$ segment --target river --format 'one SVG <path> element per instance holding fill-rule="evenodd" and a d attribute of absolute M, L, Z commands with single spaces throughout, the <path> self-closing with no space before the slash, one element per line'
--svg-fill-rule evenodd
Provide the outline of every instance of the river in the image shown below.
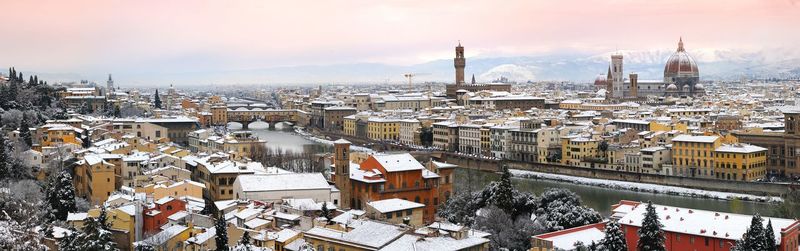
<path fill-rule="evenodd" d="M 772 216 L 771 204 L 739 200 L 720 200 L 673 195 L 659 194 L 606 188 L 584 185 L 548 180 L 521 178 L 512 178 L 513 182 L 518 190 L 539 194 L 548 188 L 566 188 L 578 194 L 585 205 L 595 209 L 607 216 L 610 214 L 611 206 L 621 200 L 646 201 L 651 201 L 656 204 L 715 211 L 745 214 L 759 213 L 766 216 Z M 499 174 L 467 169 L 456 169 L 455 191 L 479 190 L 492 181 L 499 179 Z"/>
<path fill-rule="evenodd" d="M 604 215 L 609 215 L 611 205 L 623 200 L 645 201 L 649 200 L 656 204 L 733 213 L 748 214 L 759 213 L 766 216 L 772 216 L 770 204 L 738 200 L 719 200 L 672 195 L 658 194 L 605 188 L 547 180 L 513 178 L 517 190 L 531 192 L 538 195 L 546 189 L 554 187 L 570 189 L 581 197 L 584 204 L 599 211 Z M 250 130 L 262 139 L 266 140 L 269 147 L 281 148 L 293 151 L 304 151 L 310 148 L 317 148 L 317 151 L 330 151 L 331 148 L 305 138 L 295 133 L 291 127 L 278 124 L 275 129 L 268 129 L 266 123 L 256 122 L 249 125 Z M 479 190 L 489 183 L 499 178 L 498 174 L 466 169 L 456 169 L 455 191 Z M 235 130 L 241 127 L 234 123 L 230 128 Z"/>
<path fill-rule="evenodd" d="M 330 147 L 307 139 L 295 133 L 293 127 L 283 124 L 278 124 L 272 129 L 268 128 L 268 124 L 263 122 L 254 122 L 248 125 L 248 130 L 261 139 L 267 141 L 267 146 L 271 148 L 280 148 L 289 151 L 300 152 L 308 150 L 310 148 L 316 148 L 317 152 L 326 151 L 331 151 Z M 234 130 L 241 129 L 241 125 L 235 123 L 231 123 L 228 128 Z"/>

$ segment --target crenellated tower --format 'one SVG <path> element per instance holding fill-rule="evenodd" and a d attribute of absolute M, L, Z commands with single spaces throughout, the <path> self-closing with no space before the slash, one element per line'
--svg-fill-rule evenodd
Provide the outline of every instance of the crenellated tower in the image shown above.
<path fill-rule="evenodd" d="M 459 43 L 455 48 L 456 56 L 454 59 L 454 65 L 456 73 L 455 80 L 455 84 L 460 85 L 465 83 L 464 76 L 464 71 L 466 63 L 464 55 L 464 47 L 460 44 L 460 40 Z"/>

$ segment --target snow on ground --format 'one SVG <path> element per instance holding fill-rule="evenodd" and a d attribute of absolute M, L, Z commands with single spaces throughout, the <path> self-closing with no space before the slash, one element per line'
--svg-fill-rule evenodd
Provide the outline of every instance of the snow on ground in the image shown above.
<path fill-rule="evenodd" d="M 298 134 L 309 140 L 322 144 L 329 145 L 333 145 L 333 141 L 316 137 L 316 136 L 303 130 L 299 128 L 296 128 L 295 131 Z M 362 152 L 372 153 L 376 153 L 377 152 L 369 148 L 358 146 L 351 144 L 350 149 L 351 151 Z"/>
<path fill-rule="evenodd" d="M 565 175 L 544 173 L 531 171 L 511 169 L 510 172 L 513 176 L 521 178 L 543 179 L 585 185 L 601 187 L 613 189 L 620 189 L 633 191 L 646 192 L 693 197 L 710 198 L 722 200 L 731 200 L 735 199 L 765 202 L 779 202 L 783 200 L 779 197 L 765 196 L 760 196 L 738 193 L 721 192 L 672 186 L 632 182 L 578 177 Z"/>

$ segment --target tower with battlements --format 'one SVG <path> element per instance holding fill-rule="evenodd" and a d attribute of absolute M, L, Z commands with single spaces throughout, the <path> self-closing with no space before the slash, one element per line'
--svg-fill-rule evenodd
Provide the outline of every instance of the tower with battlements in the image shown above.
<path fill-rule="evenodd" d="M 460 44 L 460 40 L 459 43 L 455 48 L 456 56 L 454 59 L 454 65 L 456 73 L 455 78 L 455 83 L 456 85 L 460 85 L 465 83 L 464 78 L 464 71 L 466 63 L 464 55 L 464 47 Z"/>

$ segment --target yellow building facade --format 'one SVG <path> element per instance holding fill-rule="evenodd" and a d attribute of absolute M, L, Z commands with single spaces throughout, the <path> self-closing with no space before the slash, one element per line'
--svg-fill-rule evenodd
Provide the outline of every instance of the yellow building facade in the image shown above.
<path fill-rule="evenodd" d="M 369 118 L 367 125 L 367 135 L 369 139 L 374 140 L 399 140 L 400 132 L 400 121 L 395 119 L 377 118 Z"/>
<path fill-rule="evenodd" d="M 115 230 L 120 233 L 126 234 L 129 241 L 126 243 L 118 243 L 118 245 L 123 245 L 127 246 L 128 250 L 133 250 L 133 244 L 135 240 L 136 232 L 135 218 L 136 210 L 134 205 L 127 205 L 112 209 L 107 209 L 106 213 L 107 223 L 111 230 Z M 89 217 L 95 218 L 99 216 L 101 212 L 101 210 L 97 208 L 93 208 L 87 212 Z"/>
<path fill-rule="evenodd" d="M 579 165 L 586 158 L 597 157 L 598 145 L 598 141 L 592 139 L 577 137 L 573 137 L 571 138 L 562 138 L 562 164 L 573 165 Z"/>
<path fill-rule="evenodd" d="M 79 161 L 75 169 L 74 183 L 77 195 L 87 199 L 92 205 L 98 205 L 106 201 L 109 196 L 117 189 L 116 182 L 116 169 L 121 163 L 114 164 L 98 156 L 93 155 L 89 156 L 84 156 L 84 159 Z"/>
<path fill-rule="evenodd" d="M 352 136 L 356 136 L 356 123 L 357 119 L 353 116 L 348 116 L 343 118 L 343 132 L 345 135 Z"/>
<path fill-rule="evenodd" d="M 727 144 L 721 146 L 715 150 L 715 178 L 727 180 L 754 181 L 762 178 L 766 175 L 767 155 L 767 149 L 762 147 L 744 144 Z"/>
<path fill-rule="evenodd" d="M 673 148 L 672 149 L 672 157 L 676 176 L 692 177 L 711 178 L 716 177 L 715 172 L 715 151 L 722 143 L 720 136 L 703 136 L 679 135 L 672 139 Z"/>

